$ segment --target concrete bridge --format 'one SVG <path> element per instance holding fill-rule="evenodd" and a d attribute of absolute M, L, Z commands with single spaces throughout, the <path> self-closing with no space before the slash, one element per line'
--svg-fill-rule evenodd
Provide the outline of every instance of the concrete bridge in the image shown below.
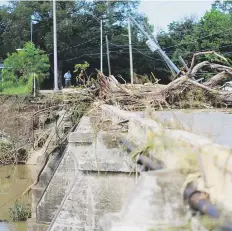
<path fill-rule="evenodd" d="M 211 202 L 224 211 L 230 212 L 232 210 L 230 193 L 232 189 L 231 174 L 232 165 L 230 148 L 214 144 L 208 139 L 185 131 L 167 128 L 158 121 L 152 119 L 151 114 L 123 111 L 114 106 L 106 105 L 96 105 L 95 109 L 82 117 L 76 129 L 69 134 L 67 146 L 61 154 L 55 151 L 50 157 L 40 177 L 39 183 L 32 190 L 32 217 L 28 222 L 28 230 L 39 231 L 91 231 L 95 230 L 110 231 L 185 230 L 209 230 L 208 224 L 201 223 L 201 216 L 193 216 L 188 204 L 184 204 L 184 191 L 190 182 L 194 182 L 195 190 L 207 194 Z M 48 145 L 54 140 L 55 128 L 48 139 L 37 159 L 38 170 L 45 161 Z M 62 131 L 70 125 L 68 113 L 61 112 L 58 124 Z M 140 156 L 145 156 L 152 166 L 150 171 L 137 163 Z"/>

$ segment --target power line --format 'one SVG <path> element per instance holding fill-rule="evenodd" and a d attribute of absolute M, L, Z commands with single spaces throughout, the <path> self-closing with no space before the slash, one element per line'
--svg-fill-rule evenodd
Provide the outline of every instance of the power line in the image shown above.
<path fill-rule="evenodd" d="M 145 54 L 138 49 L 136 47 L 135 49 L 133 45 L 133 50 L 136 50 L 143 55 L 151 59 L 158 60 L 150 56 Z M 109 44 L 111 44 L 122 49 L 130 49 L 128 48 L 122 48 L 124 47 L 121 47 L 125 45 L 120 45 L 112 43 Z M 147 50 L 148 50 L 148 49 L 147 48 Z M 112 52 L 112 51 L 111 50 L 111 52 Z"/>
<path fill-rule="evenodd" d="M 77 57 L 72 58 L 63 60 L 61 61 L 69 61 L 74 60 L 80 58 L 84 56 L 91 56 L 100 55 L 100 53 L 91 53 L 89 54 L 83 54 Z M 102 55 L 107 55 L 105 53 Z"/>
<path fill-rule="evenodd" d="M 110 44 L 117 47 L 121 48 L 122 47 L 128 47 L 128 45 L 115 44 L 110 42 L 108 43 Z M 138 47 L 147 48 L 148 51 L 148 49 L 146 46 L 142 45 L 133 45 L 133 47 Z"/>
<path fill-rule="evenodd" d="M 181 53 L 181 55 L 186 56 L 191 54 L 195 54 L 195 53 L 208 51 L 210 49 L 206 49 L 204 50 L 200 50 L 192 52 L 187 52 Z M 219 45 L 219 49 L 214 49 L 215 51 L 219 51 L 220 47 Z M 224 54 L 229 53 L 231 52 L 222 52 Z"/>
<path fill-rule="evenodd" d="M 62 60 L 63 61 L 69 61 L 78 59 L 82 57 L 87 56 L 94 57 L 92 56 L 100 55 L 100 53 L 91 53 L 87 54 L 83 54 L 79 56 L 73 58 Z M 159 60 L 161 59 L 151 57 L 151 56 L 145 54 L 137 49 L 136 49 L 137 51 L 133 53 L 139 53 L 148 58 L 154 60 Z M 128 54 L 128 52 L 112 51 L 110 53 L 126 54 Z M 103 56 L 105 56 L 108 54 L 104 53 L 103 52 Z"/>
<path fill-rule="evenodd" d="M 144 56 L 154 60 L 160 60 L 158 59 L 157 59 L 145 54 L 139 50 L 135 48 L 133 49 L 138 51 L 138 52 Z"/>
<path fill-rule="evenodd" d="M 66 50 L 68 50 L 79 47 L 82 45 L 87 43 L 91 41 L 97 40 L 97 37 L 95 37 L 86 41 L 73 46 L 59 50 L 58 53 L 60 53 Z M 51 55 L 54 53 L 50 53 L 47 55 Z"/>

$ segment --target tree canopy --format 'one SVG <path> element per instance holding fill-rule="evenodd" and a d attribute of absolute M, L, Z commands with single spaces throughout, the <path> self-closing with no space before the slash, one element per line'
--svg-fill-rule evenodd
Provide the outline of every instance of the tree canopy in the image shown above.
<path fill-rule="evenodd" d="M 3 69 L 2 76 L 4 81 L 5 87 L 16 86 L 19 84 L 25 85 L 30 84 L 29 89 L 30 92 L 32 87 L 30 81 L 34 74 L 36 74 L 37 83 L 39 84 L 43 81 L 47 74 L 50 66 L 48 57 L 45 52 L 35 47 L 33 43 L 27 42 L 23 49 L 18 50 L 18 51 L 8 55 L 8 56 L 4 61 L 4 65 L 5 69 Z"/>
<path fill-rule="evenodd" d="M 58 48 L 58 65 L 60 78 L 69 68 L 72 72 L 76 64 L 86 61 L 91 65 L 88 69 L 89 74 L 95 72 L 95 68 L 100 69 L 100 27 L 99 20 L 103 18 L 103 39 L 107 34 L 109 41 L 111 68 L 114 75 L 121 74 L 123 78 L 129 80 L 129 53 L 127 23 L 128 16 L 131 15 L 153 33 L 153 27 L 148 23 L 148 18 L 138 12 L 139 1 L 91 1 L 84 0 L 80 1 L 57 1 L 57 26 Z M 231 25 L 232 21 L 232 3 L 228 1 L 221 2 L 216 0 L 210 11 L 206 12 L 204 16 L 198 21 L 193 17 L 186 18 L 181 21 L 171 23 L 167 32 L 160 32 L 157 37 L 160 44 L 166 53 L 174 62 L 177 66 L 181 67 L 178 57 L 181 55 L 186 62 L 189 62 L 194 52 L 205 50 L 213 50 L 223 53 L 227 58 L 231 59 L 231 46 L 230 37 L 232 33 Z M 7 53 L 12 53 L 18 48 L 22 48 L 26 42 L 30 41 L 30 26 L 31 14 L 37 23 L 33 25 L 33 42 L 37 48 L 44 50 L 49 56 L 51 67 L 50 71 L 51 79 L 46 81 L 43 87 L 52 86 L 53 64 L 53 38 L 52 31 L 53 27 L 52 12 L 52 2 L 46 1 L 14 1 L 7 5 L 0 7 L 0 55 L 4 60 L 7 56 Z M 171 74 L 163 60 L 157 53 L 152 53 L 146 45 L 146 39 L 135 25 L 132 24 L 132 34 L 133 54 L 134 72 L 139 75 L 151 75 L 151 72 L 164 83 L 168 81 L 168 79 Z M 104 56 L 104 72 L 107 73 L 106 45 L 104 40 L 103 44 Z"/>
<path fill-rule="evenodd" d="M 231 26 L 232 22 L 232 12 L 230 12 L 230 7 L 232 7 L 232 3 L 228 1 L 221 3 L 219 1 L 215 1 L 210 11 L 206 12 L 204 16 L 200 20 L 196 20 L 192 17 L 186 18 L 183 20 L 178 22 L 174 22 L 169 25 L 169 31 L 160 33 L 158 37 L 160 43 L 163 48 L 172 59 L 175 62 L 180 65 L 178 58 L 180 55 L 188 62 L 190 62 L 192 56 L 196 51 L 214 50 L 226 56 L 231 61 L 231 50 L 232 46 L 230 38 L 232 34 L 232 30 Z"/>

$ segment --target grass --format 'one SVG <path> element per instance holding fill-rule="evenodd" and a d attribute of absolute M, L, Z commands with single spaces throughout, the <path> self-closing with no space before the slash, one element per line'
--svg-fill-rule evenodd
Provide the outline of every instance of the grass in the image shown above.
<path fill-rule="evenodd" d="M 31 215 L 31 211 L 29 207 L 17 201 L 16 201 L 13 207 L 14 208 L 10 208 L 9 211 L 11 219 L 15 222 L 16 221 L 26 221 Z"/>
<path fill-rule="evenodd" d="M 24 95 L 28 94 L 28 90 L 27 85 L 20 85 L 22 86 L 12 87 L 6 88 L 2 90 L 1 94 L 10 95 Z"/>

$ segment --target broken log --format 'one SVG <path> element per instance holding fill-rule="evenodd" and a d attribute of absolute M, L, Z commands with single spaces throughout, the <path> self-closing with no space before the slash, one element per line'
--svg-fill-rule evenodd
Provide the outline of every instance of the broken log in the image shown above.
<path fill-rule="evenodd" d="M 204 85 L 212 88 L 216 86 L 221 82 L 226 80 L 227 78 L 231 77 L 232 73 L 231 74 L 225 71 L 222 72 L 217 74 L 204 83 Z"/>

